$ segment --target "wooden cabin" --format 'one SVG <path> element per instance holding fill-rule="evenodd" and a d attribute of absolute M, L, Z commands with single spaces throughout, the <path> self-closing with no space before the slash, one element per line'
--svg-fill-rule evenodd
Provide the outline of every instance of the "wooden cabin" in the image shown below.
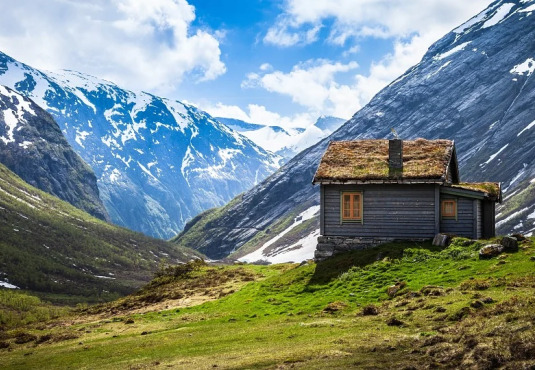
<path fill-rule="evenodd" d="M 445 233 L 476 239 L 493 237 L 495 233 L 495 202 L 501 202 L 501 189 L 499 183 L 461 183 L 454 142 L 449 140 L 364 140 L 331 142 L 321 160 L 313 180 L 313 184 L 320 184 L 320 235 L 315 257 L 321 259 L 341 251 L 364 248 L 395 240 L 431 240 L 436 234 Z"/>

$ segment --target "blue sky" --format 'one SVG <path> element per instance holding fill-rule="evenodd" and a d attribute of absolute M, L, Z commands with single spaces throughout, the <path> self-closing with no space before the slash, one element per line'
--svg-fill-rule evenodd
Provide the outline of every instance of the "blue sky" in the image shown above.
<path fill-rule="evenodd" d="M 214 115 L 237 118 L 252 122 L 288 126 L 304 126 L 312 123 L 322 114 L 348 118 L 369 101 L 375 93 L 420 60 L 428 47 L 446 33 L 486 8 L 490 0 L 163 0 L 48 0 L 45 8 L 40 0 L 20 0 L 2 4 L 0 14 L 0 50 L 34 67 L 48 70 L 71 69 L 101 77 L 133 90 L 143 90 L 194 104 Z"/>

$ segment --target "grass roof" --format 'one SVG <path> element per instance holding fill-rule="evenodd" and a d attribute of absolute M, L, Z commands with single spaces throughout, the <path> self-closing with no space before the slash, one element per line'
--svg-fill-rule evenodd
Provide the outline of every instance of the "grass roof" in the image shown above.
<path fill-rule="evenodd" d="M 487 197 L 497 200 L 501 202 L 501 188 L 499 183 L 489 182 L 482 182 L 478 183 L 464 183 L 454 184 L 450 187 L 456 188 L 460 188 L 485 193 Z"/>
<path fill-rule="evenodd" d="M 417 139 L 403 142 L 403 171 L 393 171 L 389 168 L 388 157 L 389 140 L 372 140 L 338 141 L 332 141 L 323 156 L 314 178 L 314 182 L 331 181 L 348 181 L 355 180 L 359 181 L 376 180 L 419 180 L 428 179 L 445 180 L 448 166 L 451 160 L 454 146 L 453 140 L 433 140 Z"/>

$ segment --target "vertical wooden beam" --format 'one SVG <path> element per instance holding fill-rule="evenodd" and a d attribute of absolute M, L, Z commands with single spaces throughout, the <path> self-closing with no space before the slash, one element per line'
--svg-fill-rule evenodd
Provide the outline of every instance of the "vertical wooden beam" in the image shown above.
<path fill-rule="evenodd" d="M 435 185 L 435 212 L 435 234 L 439 234 L 440 232 L 440 187 L 439 185 Z"/>
<path fill-rule="evenodd" d="M 324 190 L 325 185 L 324 184 L 320 184 L 320 235 L 324 235 L 324 231 L 325 211 L 326 213 L 325 204 L 325 188 Z"/>
<path fill-rule="evenodd" d="M 482 238 L 487 239 L 495 236 L 495 201 L 485 200 L 481 202 L 483 207 L 482 214 L 482 220 L 483 224 L 482 233 Z"/>

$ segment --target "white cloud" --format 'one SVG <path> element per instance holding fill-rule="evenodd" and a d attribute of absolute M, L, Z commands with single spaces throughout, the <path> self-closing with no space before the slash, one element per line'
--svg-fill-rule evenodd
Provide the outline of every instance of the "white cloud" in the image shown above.
<path fill-rule="evenodd" d="M 290 96 L 293 102 L 297 103 L 314 111 L 346 117 L 351 115 L 356 110 L 356 98 L 352 105 L 350 102 L 351 95 L 342 99 L 340 95 L 341 91 L 345 93 L 351 92 L 344 86 L 340 86 L 336 83 L 335 78 L 338 73 L 347 72 L 358 68 L 357 62 L 351 62 L 346 64 L 340 63 L 333 63 L 329 61 L 320 59 L 321 60 L 313 60 L 297 65 L 288 73 L 277 71 L 262 73 L 252 73 L 248 75 L 246 80 L 242 83 L 242 87 L 247 88 L 261 87 L 268 91 Z M 345 105 L 342 109 L 342 104 L 338 104 L 343 101 Z"/>
<path fill-rule="evenodd" d="M 297 31 L 292 31 L 290 30 L 298 28 L 302 25 L 295 22 L 295 20 L 290 17 L 284 16 L 279 16 L 276 27 L 271 27 L 267 32 L 264 38 L 264 42 L 266 43 L 284 47 L 302 44 L 305 45 L 314 42 L 318 39 L 318 34 L 321 28 L 320 24 L 313 25 Z"/>
<path fill-rule="evenodd" d="M 345 64 L 323 60 L 317 60 L 299 64 L 293 67 L 291 71 L 287 73 L 280 71 L 261 71 L 257 73 L 250 73 L 242 84 L 243 88 L 262 88 L 268 91 L 285 95 L 291 97 L 292 101 L 299 104 L 315 114 L 325 114 L 347 119 L 370 101 L 373 96 L 411 67 L 419 62 L 434 39 L 431 35 L 423 36 L 415 35 L 407 41 L 395 40 L 392 53 L 387 54 L 379 61 L 372 64 L 366 74 L 356 74 L 350 79 L 344 78 L 345 83 L 338 82 L 336 73 L 345 72 L 351 72 L 359 66 L 354 62 Z"/>
<path fill-rule="evenodd" d="M 260 124 L 275 126 L 279 126 L 284 128 L 299 127 L 307 127 L 315 122 L 318 116 L 318 114 L 311 112 L 300 113 L 290 116 L 283 116 L 278 113 L 270 111 L 264 106 L 253 104 L 249 104 L 246 111 L 235 105 L 226 105 L 222 103 L 218 103 L 214 105 L 200 105 L 194 104 L 214 117 L 235 118 L 246 122 Z"/>
<path fill-rule="evenodd" d="M 268 71 L 273 69 L 272 65 L 268 63 L 262 63 L 264 64 L 260 65 L 259 69 L 262 71 Z"/>
<path fill-rule="evenodd" d="M 108 79 L 131 88 L 160 91 L 168 91 L 175 88 L 188 73 L 200 81 L 213 79 L 224 73 L 226 68 L 220 58 L 219 37 L 225 37 L 222 33 L 210 33 L 206 31 L 192 29 L 191 23 L 195 18 L 195 9 L 184 0 L 153 0 L 149 1 L 129 0 L 98 0 L 88 3 L 59 0 L 47 1 L 46 6 L 37 6 L 33 0 L 19 0 L 1 9 L 0 16 L 0 44 L 4 52 L 35 67 L 54 70 L 61 69 L 74 69 Z"/>
<path fill-rule="evenodd" d="M 313 1 L 305 0 L 288 0 L 285 5 L 284 11 L 275 23 L 268 31 L 263 41 L 281 46 L 290 46 L 300 43 L 313 43 L 317 38 L 307 38 L 306 36 L 310 29 L 318 29 L 323 26 L 325 20 L 334 20 L 330 29 L 329 41 L 334 44 L 342 45 L 351 37 L 365 37 L 370 36 L 383 38 L 398 37 L 406 37 L 414 33 L 422 35 L 432 33 L 436 39 L 451 30 L 453 25 L 458 25 L 491 3 L 491 0 L 413 0 L 409 1 L 397 0 L 317 0 Z"/>
<path fill-rule="evenodd" d="M 368 38 L 379 38 L 392 40 L 393 51 L 371 64 L 369 70 L 347 78 L 347 73 L 355 69 L 357 64 L 317 60 L 314 65 L 298 64 L 288 72 L 278 70 L 250 73 L 241 87 L 259 88 L 291 97 L 292 101 L 306 107 L 311 111 L 315 111 L 344 118 L 348 118 L 366 104 L 379 91 L 402 74 L 409 68 L 419 62 L 431 44 L 448 32 L 477 13 L 490 4 L 491 0 L 413 0 L 409 1 L 391 0 L 288 0 L 282 13 L 275 24 L 267 32 L 264 42 L 286 47 L 301 44 L 313 43 L 317 38 L 306 38 L 308 30 L 330 26 L 326 42 L 343 47 L 352 39 L 346 50 L 340 52 L 340 56 L 347 57 L 359 52 L 360 48 L 358 42 Z M 340 72 L 347 72 L 344 76 L 336 75 Z"/>

